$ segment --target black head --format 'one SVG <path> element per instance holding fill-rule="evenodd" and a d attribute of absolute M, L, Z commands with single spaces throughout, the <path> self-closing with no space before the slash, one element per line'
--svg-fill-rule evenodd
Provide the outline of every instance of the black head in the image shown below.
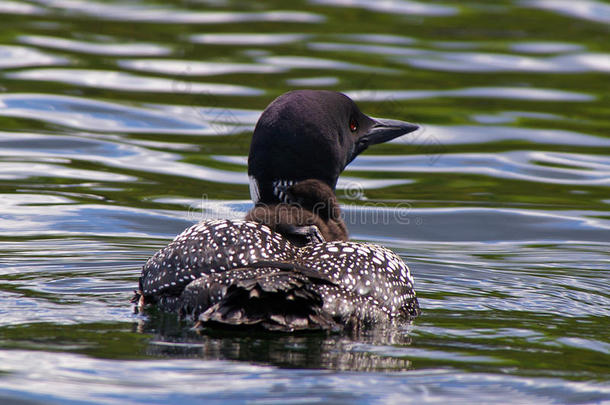
<path fill-rule="evenodd" d="M 279 202 L 285 194 L 284 190 L 290 185 L 305 179 L 316 179 L 325 183 L 334 190 L 340 174 L 353 159 L 370 145 L 385 142 L 418 129 L 417 125 L 395 120 L 374 119 L 362 113 L 354 102 L 342 93 L 320 90 L 299 90 L 286 93 L 274 100 L 265 110 L 256 124 L 249 153 L 248 168 L 251 184 L 251 194 L 254 202 L 269 203 Z"/>

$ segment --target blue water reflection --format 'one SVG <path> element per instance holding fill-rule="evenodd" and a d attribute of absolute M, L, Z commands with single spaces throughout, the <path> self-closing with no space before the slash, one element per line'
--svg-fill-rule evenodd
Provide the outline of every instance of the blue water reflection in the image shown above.
<path fill-rule="evenodd" d="M 14 73 L 8 73 L 4 76 L 13 79 L 47 81 L 53 81 L 81 86 L 92 87 L 100 89 L 110 89 L 128 91 L 174 93 L 184 93 L 188 94 L 197 93 L 220 95 L 260 95 L 264 93 L 262 90 L 244 86 L 214 83 L 191 82 L 180 80 L 173 80 L 147 76 L 143 76 L 120 72 L 99 70 L 47 68 L 45 69 L 36 69 L 24 70 Z"/>

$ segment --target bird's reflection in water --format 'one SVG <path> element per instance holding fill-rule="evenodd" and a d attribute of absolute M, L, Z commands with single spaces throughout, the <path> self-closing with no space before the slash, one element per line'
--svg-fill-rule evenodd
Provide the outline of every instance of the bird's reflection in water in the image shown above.
<path fill-rule="evenodd" d="M 410 360 L 393 349 L 402 348 L 411 344 L 411 339 L 408 334 L 408 326 L 378 328 L 338 334 L 322 332 L 294 333 L 274 333 L 257 330 L 214 328 L 194 330 L 186 323 L 178 320 L 175 315 L 151 311 L 147 320 L 141 320 L 136 327 L 138 332 L 151 335 L 151 339 L 145 353 L 154 357 L 188 358 L 201 358 L 205 360 L 230 360 L 292 368 L 318 368 L 351 371 L 405 371 L 413 368 Z"/>

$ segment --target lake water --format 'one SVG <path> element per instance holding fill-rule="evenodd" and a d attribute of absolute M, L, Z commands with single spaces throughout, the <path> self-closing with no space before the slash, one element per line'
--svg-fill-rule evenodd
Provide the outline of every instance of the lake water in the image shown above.
<path fill-rule="evenodd" d="M 0 0 L 0 404 L 246 403 L 250 404 L 557 403 L 610 403 L 610 3 L 592 0 L 405 1 L 317 0 L 306 2 L 207 0 L 181 2 L 48 0 Z M 395 330 L 370 331 L 361 335 L 269 334 L 207 329 L 198 334 L 172 316 L 153 311 L 136 316 L 129 301 L 144 261 L 186 227 L 203 218 L 242 217 L 251 205 L 245 171 L 251 131 L 261 111 L 277 95 L 294 88 L 334 89 L 349 94 L 368 115 L 422 123 L 421 131 L 370 149 L 348 167 L 337 190 L 353 239 L 382 244 L 396 251 L 412 268 L 423 314 L 411 324 Z"/>

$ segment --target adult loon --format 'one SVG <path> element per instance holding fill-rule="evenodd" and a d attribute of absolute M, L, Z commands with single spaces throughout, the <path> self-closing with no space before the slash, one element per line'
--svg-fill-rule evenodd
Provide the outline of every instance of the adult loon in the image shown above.
<path fill-rule="evenodd" d="M 149 259 L 143 268 L 138 289 L 133 299 L 141 307 L 151 303 L 165 311 L 176 312 L 201 324 L 214 323 L 242 326 L 258 326 L 271 330 L 289 331 L 309 329 L 342 329 L 346 327 L 359 327 L 397 319 L 407 320 L 419 315 L 419 307 L 413 288 L 413 279 L 406 264 L 390 250 L 373 244 L 350 242 L 334 192 L 339 175 L 350 162 L 370 145 L 384 142 L 416 130 L 417 125 L 395 120 L 374 119 L 362 113 L 351 99 L 343 94 L 331 91 L 299 90 L 286 93 L 273 101 L 261 115 L 254 130 L 248 161 L 251 195 L 255 205 L 244 220 L 222 220 L 204 221 L 189 228 Z"/>

